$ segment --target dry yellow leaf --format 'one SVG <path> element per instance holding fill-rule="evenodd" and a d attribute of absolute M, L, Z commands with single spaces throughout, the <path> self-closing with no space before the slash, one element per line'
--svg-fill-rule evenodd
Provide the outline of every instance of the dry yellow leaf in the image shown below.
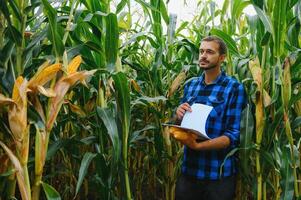
<path fill-rule="evenodd" d="M 58 71 L 61 70 L 61 66 L 63 66 L 59 63 L 54 64 L 49 66 L 46 66 L 42 65 L 36 74 L 30 80 L 28 84 L 28 88 L 29 88 L 35 92 L 37 91 L 37 87 L 40 85 L 42 86 L 44 85 L 55 77 Z"/>

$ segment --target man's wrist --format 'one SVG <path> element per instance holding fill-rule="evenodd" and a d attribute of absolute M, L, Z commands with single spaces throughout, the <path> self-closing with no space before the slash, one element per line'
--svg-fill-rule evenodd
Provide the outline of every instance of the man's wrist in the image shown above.
<path fill-rule="evenodd" d="M 182 120 L 180 120 L 176 115 L 175 119 L 175 123 L 176 125 L 180 125 Z"/>

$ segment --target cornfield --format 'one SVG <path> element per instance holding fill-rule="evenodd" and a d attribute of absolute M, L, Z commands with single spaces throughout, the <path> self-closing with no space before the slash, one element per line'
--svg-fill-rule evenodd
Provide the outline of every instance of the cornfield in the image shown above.
<path fill-rule="evenodd" d="M 237 185 L 236 200 L 301 200 L 301 37 L 300 33 L 301 13 L 301 0 L 225 0 L 221 8 L 212 0 L 198 1 L 198 12 L 191 21 L 177 22 L 177 16 L 167 9 L 169 1 L 157 0 L 119 0 L 61 0 L 57 1 L 41 0 L 0 0 L 0 189 L 0 199 L 36 200 L 41 199 L 99 199 L 103 200 L 126 199 L 174 200 L 175 181 L 179 175 L 183 150 L 182 145 L 172 138 L 162 124 L 172 120 L 182 94 L 185 81 L 202 73 L 198 66 L 198 51 L 201 39 L 209 35 L 215 35 L 226 41 L 229 51 L 222 69 L 242 82 L 248 95 L 248 104 L 241 121 L 241 145 L 230 153 L 239 155 L 239 179 Z M 255 8 L 256 15 L 250 16 L 242 12 L 249 4 Z"/>

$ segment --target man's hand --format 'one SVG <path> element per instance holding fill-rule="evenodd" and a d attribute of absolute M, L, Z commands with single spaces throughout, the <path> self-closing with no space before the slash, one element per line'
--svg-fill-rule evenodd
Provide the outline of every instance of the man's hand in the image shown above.
<path fill-rule="evenodd" d="M 178 120 L 182 120 L 183 117 L 186 111 L 192 112 L 192 110 L 189 104 L 188 103 L 184 103 L 182 104 L 177 108 L 176 112 L 176 116 Z"/>
<path fill-rule="evenodd" d="M 197 144 L 196 139 L 199 137 L 196 134 L 186 131 L 180 128 L 174 127 L 170 127 L 169 130 L 170 133 L 173 137 L 184 145 L 185 145 L 192 149 L 196 149 L 197 148 Z"/>

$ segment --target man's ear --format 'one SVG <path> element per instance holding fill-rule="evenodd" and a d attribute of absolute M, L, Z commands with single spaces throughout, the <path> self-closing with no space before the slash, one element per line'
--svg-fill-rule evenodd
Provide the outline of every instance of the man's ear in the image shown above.
<path fill-rule="evenodd" d="M 219 58 L 221 63 L 225 60 L 226 56 L 226 54 L 222 54 L 222 56 L 221 54 Z"/>

